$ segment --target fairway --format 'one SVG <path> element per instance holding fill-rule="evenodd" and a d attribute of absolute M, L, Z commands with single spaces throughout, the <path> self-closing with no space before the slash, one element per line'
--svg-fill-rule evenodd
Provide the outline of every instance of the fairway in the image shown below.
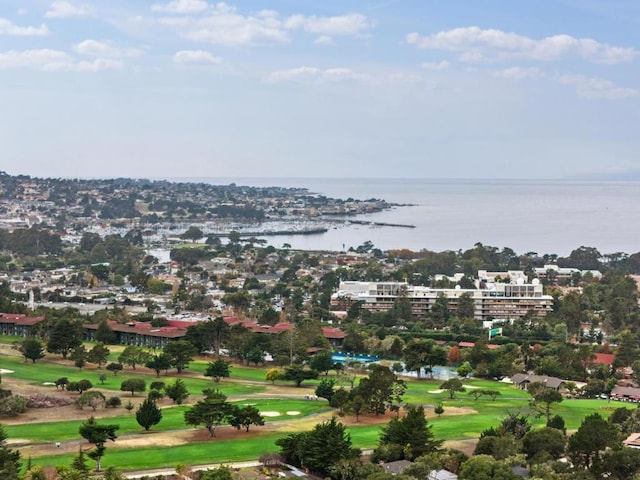
<path fill-rule="evenodd" d="M 65 364 L 57 357 L 55 362 L 42 360 L 34 364 L 25 362 L 19 357 L 2 355 L 0 359 L 0 368 L 14 372 L 5 375 L 3 384 L 9 389 L 14 379 L 48 390 L 55 396 L 55 386 L 43 386 L 65 376 L 71 381 L 88 379 L 107 395 L 119 395 L 125 403 L 130 398 L 136 406 L 145 398 L 145 394 L 131 395 L 120 391 L 122 380 L 133 378 L 143 378 L 148 385 L 157 379 L 169 384 L 178 378 L 184 381 L 194 402 L 204 388 L 218 388 L 238 406 L 253 405 L 259 409 L 266 423 L 265 427 L 252 427 L 249 433 L 225 427 L 220 432 L 220 438 L 209 438 L 203 428 L 193 429 L 184 424 L 184 413 L 190 406 L 174 406 L 166 399 L 161 401 L 163 419 L 146 434 L 135 419 L 135 409 L 129 413 L 123 408 L 108 411 L 111 416 L 100 421 L 119 425 L 118 440 L 106 451 L 105 466 L 113 465 L 126 470 L 172 467 L 178 463 L 203 464 L 257 459 L 264 451 L 276 451 L 275 440 L 290 432 L 307 430 L 316 422 L 326 418 L 331 409 L 326 400 L 304 400 L 320 380 L 306 382 L 302 389 L 291 388 L 291 382 L 277 382 L 275 386 L 264 380 L 267 368 L 232 365 L 231 377 L 217 384 L 212 379 L 202 376 L 209 361 L 201 359 L 191 363 L 191 368 L 179 376 L 173 370 L 157 378 L 146 370 L 134 371 L 128 368 L 115 376 L 105 370 L 92 367 L 81 370 Z M 405 378 L 407 387 L 403 403 L 423 405 L 436 438 L 447 440 L 477 439 L 483 430 L 496 425 L 509 414 L 532 414 L 529 394 L 507 383 L 478 379 L 465 379 L 466 392 L 457 392 L 451 399 L 448 392 L 440 390 L 441 381 L 426 379 Z M 77 416 L 72 420 L 48 421 L 5 425 L 7 436 L 38 465 L 67 465 L 72 461 L 76 444 L 88 446 L 77 431 L 84 420 Z M 569 430 L 575 430 L 587 414 L 598 412 L 606 419 L 616 407 L 633 407 L 624 403 L 609 403 L 604 400 L 586 400 L 567 399 L 551 406 L 551 415 L 562 415 Z M 381 428 L 388 417 L 367 417 L 357 424 L 352 416 L 341 419 L 346 423 L 355 447 L 366 449 L 376 448 Z M 468 393 L 476 389 L 496 390 L 501 392 L 494 400 L 484 395 L 476 400 Z M 530 415 L 530 423 L 539 426 L 545 425 L 544 417 Z M 95 414 L 98 419 L 105 410 L 99 409 L 95 413 L 86 407 L 81 418 Z M 443 404 L 444 414 L 436 417 L 432 409 L 438 404 Z M 61 441 L 69 448 L 57 450 L 49 446 Z M 99 379 L 100 374 L 108 374 L 103 385 Z M 269 399 L 271 391 L 279 394 Z M 146 444 L 156 442 L 152 448 Z M 317 420 L 312 417 L 320 414 Z"/>

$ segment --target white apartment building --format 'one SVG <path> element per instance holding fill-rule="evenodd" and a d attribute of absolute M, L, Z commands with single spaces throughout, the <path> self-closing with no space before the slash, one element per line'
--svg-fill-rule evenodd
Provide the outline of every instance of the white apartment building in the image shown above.
<path fill-rule="evenodd" d="M 484 321 L 494 319 L 510 320 L 523 317 L 529 312 L 533 312 L 536 316 L 542 317 L 551 311 L 553 300 L 552 296 L 543 294 L 543 287 L 536 278 L 529 284 L 520 278 L 512 283 L 489 283 L 483 289 L 442 289 L 411 285 L 405 282 L 372 282 L 346 281 L 340 282 L 339 289 L 332 297 L 332 304 L 344 309 L 348 308 L 347 304 L 361 300 L 364 308 L 374 312 L 382 312 L 390 310 L 398 296 L 405 295 L 410 301 L 413 315 L 419 318 L 425 318 L 439 296 L 447 296 L 450 310 L 455 313 L 459 297 L 467 292 L 472 298 L 475 306 L 474 313 L 475 319 Z"/>

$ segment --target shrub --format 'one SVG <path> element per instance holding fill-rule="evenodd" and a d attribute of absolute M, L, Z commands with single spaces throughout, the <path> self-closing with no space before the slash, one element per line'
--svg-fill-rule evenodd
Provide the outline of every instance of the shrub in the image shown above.
<path fill-rule="evenodd" d="M 121 406 L 122 402 L 120 398 L 116 396 L 113 396 L 108 399 L 107 399 L 105 403 L 105 407 L 110 408 L 116 408 Z"/>
<path fill-rule="evenodd" d="M 60 388 L 60 389 L 64 390 L 68 384 L 69 382 L 67 377 L 60 377 L 55 381 L 56 389 Z"/>
<path fill-rule="evenodd" d="M 27 406 L 30 408 L 49 408 L 62 406 L 66 406 L 75 403 L 71 399 L 64 397 L 53 397 L 38 393 L 29 396 Z"/>
<path fill-rule="evenodd" d="M 18 395 L 5 398 L 0 401 L 0 415 L 7 416 L 14 416 L 23 413 L 27 410 L 27 406 L 28 402 L 27 398 Z"/>

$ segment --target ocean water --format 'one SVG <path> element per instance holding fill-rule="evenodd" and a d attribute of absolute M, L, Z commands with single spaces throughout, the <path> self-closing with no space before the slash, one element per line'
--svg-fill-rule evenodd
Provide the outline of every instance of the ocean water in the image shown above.
<path fill-rule="evenodd" d="M 355 225 L 333 228 L 319 235 L 263 237 L 271 244 L 279 246 L 286 242 L 294 248 L 337 250 L 357 246 L 368 240 L 382 250 L 402 248 L 437 251 L 467 249 L 478 242 L 500 248 L 509 247 L 519 253 L 533 252 L 566 255 L 579 246 L 597 247 L 602 254 L 618 252 L 633 253 L 640 251 L 640 182 L 520 180 L 443 180 L 421 179 L 245 178 L 208 178 L 195 180 L 218 184 L 235 183 L 239 185 L 295 187 L 306 187 L 312 192 L 339 198 L 381 198 L 393 203 L 412 204 L 387 211 L 354 218 L 379 222 L 416 225 L 414 229 Z"/>

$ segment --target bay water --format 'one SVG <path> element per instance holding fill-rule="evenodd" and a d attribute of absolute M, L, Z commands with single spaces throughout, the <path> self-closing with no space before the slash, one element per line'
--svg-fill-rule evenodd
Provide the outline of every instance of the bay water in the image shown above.
<path fill-rule="evenodd" d="M 320 250 L 344 250 L 369 241 L 382 250 L 405 248 L 417 251 L 424 249 L 435 251 L 468 249 L 478 242 L 500 248 L 508 247 L 520 254 L 528 252 L 553 253 L 563 256 L 580 246 L 597 247 L 602 254 L 618 252 L 633 253 L 640 251 L 640 182 L 557 180 L 448 180 L 416 178 L 407 179 L 391 178 L 244 178 L 205 178 L 188 180 L 217 184 L 230 184 L 259 186 L 303 187 L 314 193 L 345 199 L 350 197 L 360 199 L 379 198 L 395 203 L 408 205 L 373 214 L 357 216 L 353 219 L 376 222 L 415 225 L 411 228 L 364 225 L 331 226 L 326 233 L 313 235 L 292 235 L 265 237 L 269 244 L 279 247 L 286 243 L 297 249 Z"/>

